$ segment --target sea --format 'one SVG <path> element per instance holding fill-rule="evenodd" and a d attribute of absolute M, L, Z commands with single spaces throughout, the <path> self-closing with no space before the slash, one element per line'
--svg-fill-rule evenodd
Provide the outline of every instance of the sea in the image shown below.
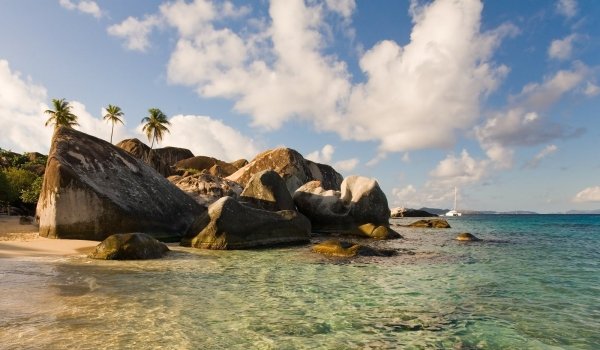
<path fill-rule="evenodd" d="M 392 225 L 405 239 L 370 243 L 380 248 L 394 249 L 399 253 L 392 257 L 367 257 L 344 260 L 328 258 L 311 252 L 310 246 L 262 250 L 220 251 L 199 250 L 174 246 L 165 259 L 144 261 L 96 261 L 82 256 L 58 258 L 0 258 L 0 349 L 600 349 L 600 215 L 477 215 L 448 218 L 451 229 L 421 229 L 402 227 L 415 218 L 392 219 Z M 471 232 L 482 241 L 462 243 L 453 239 L 461 232 Z"/>

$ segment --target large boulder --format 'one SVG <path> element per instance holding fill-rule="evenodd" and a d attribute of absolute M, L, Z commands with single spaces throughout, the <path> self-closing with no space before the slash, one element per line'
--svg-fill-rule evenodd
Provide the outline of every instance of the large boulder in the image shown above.
<path fill-rule="evenodd" d="M 161 166 L 165 168 L 165 172 L 160 172 L 166 177 L 174 174 L 175 170 L 174 168 L 177 162 L 194 157 L 194 154 L 188 149 L 176 147 L 165 147 L 161 148 L 158 148 L 153 151 L 159 157 L 161 162 Z"/>
<path fill-rule="evenodd" d="M 54 134 L 37 210 L 40 226 L 40 235 L 45 237 L 93 240 L 102 240 L 115 233 L 144 232 L 161 240 L 178 241 L 192 226 L 200 215 L 207 209 L 200 205 L 146 164 L 122 149 L 102 140 L 70 128 L 59 127 Z"/>
<path fill-rule="evenodd" d="M 293 200 L 282 178 L 274 170 L 265 170 L 254 175 L 247 184 L 240 196 L 240 200 L 245 204 L 257 208 L 271 211 L 290 210 L 296 210 Z"/>
<path fill-rule="evenodd" d="M 157 259 L 163 257 L 169 250 L 167 246 L 163 243 L 150 236 L 143 233 L 125 233 L 123 234 L 115 234 L 110 236 L 100 243 L 88 257 L 93 259 L 112 260 L 134 260 Z"/>
<path fill-rule="evenodd" d="M 285 148 L 277 148 L 263 152 L 258 155 L 249 163 L 228 177 L 228 179 L 239 183 L 245 187 L 253 176 L 258 173 L 267 170 L 272 170 L 278 173 L 286 184 L 286 186 L 291 194 L 302 185 L 313 180 L 318 180 L 322 181 L 322 186 L 326 189 L 334 189 L 339 190 L 342 180 L 342 176 L 329 166 L 308 161 L 299 153 L 293 149 Z"/>
<path fill-rule="evenodd" d="M 328 233 L 336 232 L 341 233 L 357 234 L 374 238 L 399 238 L 398 234 L 389 228 L 389 211 L 387 199 L 376 180 L 358 176 L 351 176 L 342 181 L 341 191 L 325 190 L 319 181 L 312 181 L 299 188 L 294 194 L 293 199 L 299 211 L 308 217 L 311 221 L 314 231 Z"/>
<path fill-rule="evenodd" d="M 190 196 L 197 202 L 202 205 L 207 206 L 213 203 L 219 199 L 226 196 L 237 198 L 242 193 L 243 189 L 238 183 L 205 173 L 182 176 L 173 175 L 168 178 L 169 181 Z"/>
<path fill-rule="evenodd" d="M 188 170 L 205 171 L 215 176 L 226 177 L 232 174 L 239 169 L 233 165 L 215 158 L 206 156 L 198 156 L 178 161 L 175 165 L 178 170 Z"/>
<path fill-rule="evenodd" d="M 148 164 L 165 177 L 173 175 L 174 171 L 173 167 L 178 161 L 190 158 L 194 156 L 190 150 L 182 148 L 172 147 L 168 147 L 152 149 L 135 137 L 134 139 L 126 139 L 116 144 L 116 146 L 125 150 L 135 157 L 143 161 Z"/>
<path fill-rule="evenodd" d="M 273 212 L 249 207 L 242 204 L 230 197 L 223 197 L 208 208 L 208 212 L 201 217 L 198 234 L 188 236 L 181 240 L 181 245 L 209 249 L 245 249 L 283 245 L 304 244 L 309 242 L 309 236 L 311 229 L 310 221 L 302 215 L 295 211 L 285 211 Z"/>
<path fill-rule="evenodd" d="M 399 207 L 398 207 L 391 210 L 391 216 L 392 218 L 413 217 L 437 217 L 438 215 L 430 213 L 424 210 L 416 209 L 407 209 Z"/>

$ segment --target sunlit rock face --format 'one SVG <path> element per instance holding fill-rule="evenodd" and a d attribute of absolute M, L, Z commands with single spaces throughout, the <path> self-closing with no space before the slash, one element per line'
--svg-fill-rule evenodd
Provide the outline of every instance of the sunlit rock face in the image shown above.
<path fill-rule="evenodd" d="M 37 209 L 40 225 L 40 235 L 49 238 L 62 238 L 96 240 L 102 240 L 115 233 L 144 232 L 158 239 L 168 241 L 178 241 L 193 225 L 196 220 L 206 209 L 172 184 L 152 168 L 122 149 L 102 140 L 70 128 L 61 127 L 56 130 L 53 138 L 42 189 Z"/>

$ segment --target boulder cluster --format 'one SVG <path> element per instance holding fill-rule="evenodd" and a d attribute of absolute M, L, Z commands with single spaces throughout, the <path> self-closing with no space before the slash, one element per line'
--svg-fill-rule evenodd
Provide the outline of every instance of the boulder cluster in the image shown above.
<path fill-rule="evenodd" d="M 262 152 L 249 162 L 242 159 L 231 163 L 205 156 L 194 156 L 190 150 L 172 147 L 152 149 L 136 139 L 124 140 L 116 146 L 71 128 L 59 127 L 54 133 L 37 211 L 41 237 L 104 240 L 115 234 L 130 234 L 111 238 L 97 256 L 117 256 L 115 245 L 150 244 L 149 257 L 159 256 L 166 251 L 154 241 L 179 242 L 185 246 L 212 249 L 241 249 L 308 243 L 312 232 L 331 233 L 377 239 L 398 238 L 398 234 L 389 227 L 389 211 L 387 199 L 376 180 L 358 176 L 343 177 L 330 166 L 309 161 L 292 148 L 278 148 Z"/>

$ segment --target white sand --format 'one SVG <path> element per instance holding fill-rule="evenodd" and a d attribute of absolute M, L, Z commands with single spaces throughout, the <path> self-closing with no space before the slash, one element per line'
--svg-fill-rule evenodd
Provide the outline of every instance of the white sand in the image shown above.
<path fill-rule="evenodd" d="M 31 257 L 63 256 L 80 255 L 85 255 L 91 252 L 99 243 L 95 241 L 59 239 L 50 239 L 39 237 L 36 226 L 32 225 L 19 225 L 19 217 L 14 217 L 0 216 L 0 258 Z"/>

